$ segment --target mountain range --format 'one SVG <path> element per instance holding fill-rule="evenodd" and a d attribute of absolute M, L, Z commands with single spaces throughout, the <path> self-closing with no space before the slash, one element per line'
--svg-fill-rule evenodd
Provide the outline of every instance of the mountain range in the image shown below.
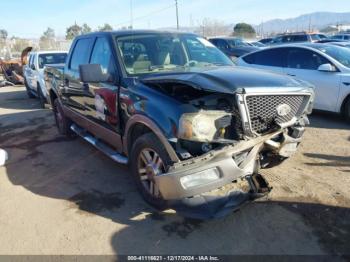
<path fill-rule="evenodd" d="M 294 18 L 282 19 L 273 19 L 262 23 L 255 27 L 260 31 L 261 29 L 265 33 L 273 33 L 291 31 L 315 30 L 319 30 L 328 26 L 333 25 L 350 24 L 350 12 L 343 13 L 327 12 L 314 12 L 316 13 L 305 14 Z"/>

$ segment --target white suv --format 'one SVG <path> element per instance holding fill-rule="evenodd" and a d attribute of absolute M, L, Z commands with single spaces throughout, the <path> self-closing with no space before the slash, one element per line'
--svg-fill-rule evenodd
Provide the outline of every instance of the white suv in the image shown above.
<path fill-rule="evenodd" d="M 29 97 L 32 98 L 38 97 L 40 101 L 42 107 L 44 107 L 48 96 L 47 91 L 45 86 L 44 75 L 44 69 L 45 65 L 60 64 L 65 63 L 66 58 L 67 56 L 67 52 L 61 51 L 41 51 L 39 52 L 31 52 L 28 59 L 28 63 L 23 69 L 25 81 L 26 90 Z"/>
<path fill-rule="evenodd" d="M 240 57 L 237 61 L 237 65 L 241 66 L 258 68 L 277 72 L 287 74 L 293 77 L 309 82 L 315 86 L 315 93 L 314 108 L 320 110 L 341 113 L 350 121 L 350 49 L 333 45 L 309 43 L 311 44 L 298 44 L 281 46 L 265 49 Z"/>

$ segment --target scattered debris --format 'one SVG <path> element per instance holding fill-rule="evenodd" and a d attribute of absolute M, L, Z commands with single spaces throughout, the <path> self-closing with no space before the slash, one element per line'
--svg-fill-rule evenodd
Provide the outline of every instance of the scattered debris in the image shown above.
<path fill-rule="evenodd" d="M 7 82 L 0 82 L 0 88 L 3 84 L 7 85 L 8 81 L 9 82 L 13 84 L 24 84 L 23 70 L 23 66 L 27 63 L 27 56 L 30 51 L 31 53 L 32 47 L 27 47 L 22 51 L 21 58 L 19 59 L 1 60 L 0 58 L 0 74 L 3 74 L 4 77 Z"/>

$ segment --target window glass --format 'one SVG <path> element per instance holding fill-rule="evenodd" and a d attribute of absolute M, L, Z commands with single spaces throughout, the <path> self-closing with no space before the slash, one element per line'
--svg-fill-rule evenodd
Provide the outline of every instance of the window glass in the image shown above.
<path fill-rule="evenodd" d="M 233 65 L 232 61 L 221 52 L 210 42 L 200 37 L 193 35 L 182 35 L 167 33 L 162 34 L 148 34 L 133 36 L 129 36 L 117 38 L 117 42 L 118 48 L 121 54 L 126 71 L 130 74 L 142 74 L 160 71 L 180 71 L 190 68 L 227 65 Z"/>
<path fill-rule="evenodd" d="M 248 44 L 241 39 L 237 38 L 235 39 L 231 39 L 227 40 L 227 41 L 229 45 L 229 46 L 233 48 L 234 47 L 249 46 L 249 44 Z"/>
<path fill-rule="evenodd" d="M 294 42 L 301 42 L 308 41 L 308 36 L 306 35 L 294 35 L 293 37 L 292 35 L 291 41 Z"/>
<path fill-rule="evenodd" d="M 39 68 L 43 68 L 45 65 L 52 64 L 58 64 L 65 63 L 65 62 L 67 55 L 66 53 L 55 53 L 53 54 L 40 54 L 38 58 L 38 62 Z"/>
<path fill-rule="evenodd" d="M 321 38 L 320 35 L 314 34 L 312 35 L 310 35 L 312 40 L 314 41 L 318 41 L 322 39 Z"/>
<path fill-rule="evenodd" d="M 312 51 L 306 49 L 298 48 L 290 48 L 287 57 L 287 64 L 288 68 L 302 69 L 311 70 L 317 70 L 320 65 L 325 64 L 330 62 L 327 59 L 320 55 Z"/>
<path fill-rule="evenodd" d="M 323 45 L 315 47 L 322 52 L 328 55 L 339 62 L 345 66 L 350 68 L 350 49 L 337 46 L 326 45 Z"/>
<path fill-rule="evenodd" d="M 75 70 L 79 70 L 79 65 L 84 64 L 88 64 L 91 50 L 93 42 L 92 38 L 82 38 L 84 39 L 79 39 L 76 44 L 71 58 L 70 65 L 70 69 Z"/>
<path fill-rule="evenodd" d="M 281 67 L 285 67 L 285 58 L 286 48 L 273 48 L 275 49 L 264 50 L 248 55 L 243 58 L 244 61 L 250 64 L 254 64 L 268 66 Z"/>
<path fill-rule="evenodd" d="M 223 50 L 227 49 L 228 45 L 229 44 L 225 43 L 227 42 L 221 39 L 217 39 L 219 40 L 216 40 L 216 45 L 219 49 Z"/>
<path fill-rule="evenodd" d="M 97 38 L 92 54 L 90 62 L 90 64 L 100 64 L 101 66 L 102 73 L 107 76 L 108 81 L 113 81 L 115 76 L 115 74 L 114 63 L 112 54 L 108 40 L 105 38 Z"/>
<path fill-rule="evenodd" d="M 336 35 L 331 38 L 333 39 L 342 40 L 343 38 L 343 36 L 341 35 Z"/>
<path fill-rule="evenodd" d="M 350 40 L 350 35 L 344 35 L 344 40 Z"/>
<path fill-rule="evenodd" d="M 29 61 L 28 64 L 28 65 L 30 68 L 33 62 L 33 59 L 34 55 L 32 54 L 31 54 L 28 61 Z"/>

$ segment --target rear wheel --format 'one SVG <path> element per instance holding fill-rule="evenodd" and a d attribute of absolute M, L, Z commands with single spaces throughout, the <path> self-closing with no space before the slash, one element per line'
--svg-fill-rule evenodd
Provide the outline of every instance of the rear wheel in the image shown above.
<path fill-rule="evenodd" d="M 32 92 L 26 80 L 24 80 L 24 82 L 26 90 L 28 97 L 32 99 L 36 97 L 35 96 Z"/>
<path fill-rule="evenodd" d="M 139 191 L 146 202 L 159 210 L 163 210 L 167 208 L 167 201 L 164 200 L 155 181 L 155 177 L 167 172 L 168 166 L 170 165 L 171 161 L 163 145 L 153 133 L 147 133 L 137 139 L 134 144 L 130 155 L 131 159 L 131 165 L 132 173 Z"/>
<path fill-rule="evenodd" d="M 346 120 L 350 122 L 350 96 L 345 103 L 343 110 L 343 114 Z"/>
<path fill-rule="evenodd" d="M 53 107 L 53 110 L 55 118 L 56 125 L 60 134 L 65 136 L 69 137 L 73 135 L 73 133 L 70 128 L 72 121 L 65 116 L 61 105 L 58 99 L 55 99 Z"/>

